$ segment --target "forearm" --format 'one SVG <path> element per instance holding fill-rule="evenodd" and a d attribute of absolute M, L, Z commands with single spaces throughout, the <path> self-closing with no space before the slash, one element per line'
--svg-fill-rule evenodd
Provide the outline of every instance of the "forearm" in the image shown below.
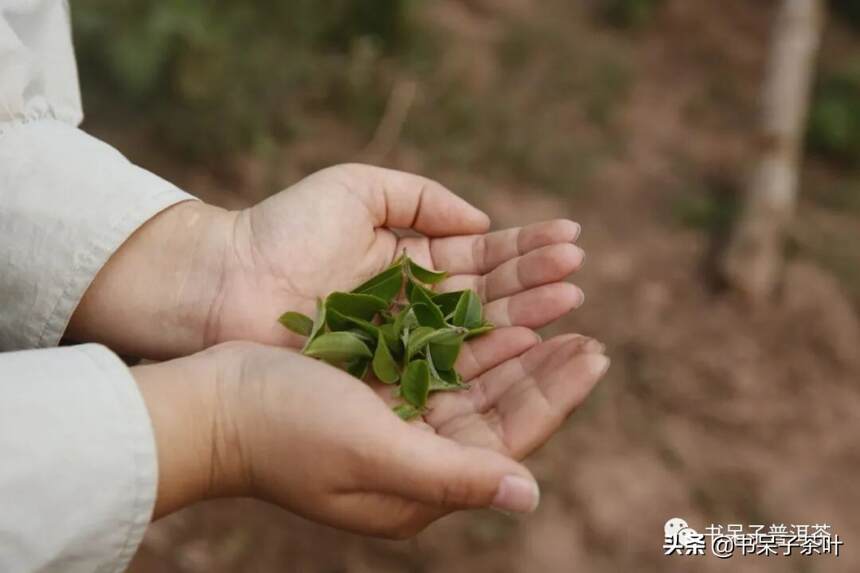
<path fill-rule="evenodd" d="M 136 230 L 112 256 L 96 276 L 71 318 L 66 335 L 73 340 L 105 343 L 118 352 L 135 356 L 160 359 L 189 354 L 205 347 L 209 311 L 218 292 L 224 250 L 228 248 L 231 230 L 231 213 L 203 203 L 189 201 L 177 204 L 161 212 Z"/>

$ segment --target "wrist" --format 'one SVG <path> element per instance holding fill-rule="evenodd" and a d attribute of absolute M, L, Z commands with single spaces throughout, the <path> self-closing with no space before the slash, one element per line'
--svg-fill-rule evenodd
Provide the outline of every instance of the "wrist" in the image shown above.
<path fill-rule="evenodd" d="M 211 442 L 210 435 L 214 408 L 210 386 L 215 378 L 214 373 L 205 371 L 191 359 L 180 359 L 167 362 L 134 367 L 130 370 L 137 383 L 149 414 L 156 446 L 158 466 L 158 484 L 153 520 L 208 497 L 213 487 L 211 475 Z"/>
<path fill-rule="evenodd" d="M 210 310 L 218 294 L 223 275 L 225 255 L 230 247 L 234 214 L 202 202 L 188 201 L 171 206 L 152 218 L 135 231 L 111 257 L 94 279 L 71 318 L 66 335 L 77 341 L 93 341 L 107 344 L 120 353 L 139 357 L 161 359 L 191 354 L 208 346 L 207 335 Z"/>
<path fill-rule="evenodd" d="M 160 363 L 132 367 L 131 371 L 140 390 L 149 413 L 155 439 L 158 462 L 158 487 L 153 519 L 157 519 L 172 512 L 202 500 L 221 497 L 248 495 L 249 487 L 235 418 L 236 400 L 236 375 L 241 369 L 241 352 L 234 348 L 241 343 L 228 343 L 191 356 Z"/>

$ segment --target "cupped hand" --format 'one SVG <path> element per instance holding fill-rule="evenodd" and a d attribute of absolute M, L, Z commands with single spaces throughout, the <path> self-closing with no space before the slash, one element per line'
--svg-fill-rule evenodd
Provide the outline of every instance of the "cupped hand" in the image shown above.
<path fill-rule="evenodd" d="M 101 342 L 122 353 L 156 360 L 187 355 L 224 341 L 247 340 L 282 346 L 299 346 L 302 341 L 281 326 L 276 319 L 288 309 L 313 315 L 316 300 L 336 290 L 350 290 L 388 265 L 404 250 L 422 266 L 449 271 L 452 275 L 436 287 L 441 291 L 474 288 L 486 302 L 486 317 L 497 326 L 520 325 L 537 329 L 582 303 L 583 292 L 562 280 L 582 264 L 584 252 L 573 244 L 579 233 L 578 224 L 562 219 L 488 233 L 488 217 L 431 179 L 395 171 L 361 165 L 342 165 L 320 171 L 251 208 L 232 212 L 191 200 L 172 206 L 146 222 L 116 251 L 92 282 L 71 318 L 66 334 L 72 340 Z"/>
<path fill-rule="evenodd" d="M 436 182 L 420 176 L 364 165 L 339 165 L 314 174 L 252 208 L 236 213 L 231 222 L 229 248 L 224 250 L 223 266 L 206 323 L 205 346 L 228 340 L 244 339 L 278 345 L 300 346 L 301 339 L 282 328 L 275 319 L 284 311 L 293 310 L 313 315 L 316 300 L 335 290 L 350 290 L 391 263 L 403 251 L 424 266 L 448 271 L 451 276 L 436 288 L 441 291 L 471 288 L 478 292 L 486 304 L 486 318 L 498 326 L 519 325 L 536 328 L 553 321 L 583 302 L 582 291 L 563 280 L 583 263 L 584 252 L 573 244 L 579 233 L 579 225 L 563 219 L 488 233 L 490 222 L 487 216 Z M 411 234 L 395 231 L 409 229 Z"/>
<path fill-rule="evenodd" d="M 287 349 L 244 343 L 223 344 L 193 357 L 135 369 L 152 414 L 158 441 L 161 472 L 156 516 L 183 505 L 182 496 L 170 493 L 193 482 L 196 473 L 209 495 L 251 495 L 266 499 L 314 520 L 361 533 L 391 537 L 410 536 L 452 510 L 493 506 L 506 511 L 530 512 L 538 505 L 538 490 L 532 474 L 517 461 L 543 444 L 572 410 L 581 403 L 609 364 L 598 343 L 571 334 L 542 342 L 527 328 L 502 328 L 465 346 L 456 366 L 470 382 L 470 390 L 435 394 L 422 421 L 404 423 L 390 409 L 390 389 L 362 384 L 340 370 Z M 197 406 L 211 404 L 210 415 L 182 413 L 176 395 L 202 364 L 217 381 L 209 392 L 190 401 Z M 159 371 L 184 365 L 184 382 L 160 382 Z M 197 449 L 196 462 L 173 463 L 171 452 Z M 159 400 L 158 391 L 173 394 L 172 401 Z M 182 447 L 182 440 L 210 447 Z M 197 423 L 196 431 L 180 425 Z"/>

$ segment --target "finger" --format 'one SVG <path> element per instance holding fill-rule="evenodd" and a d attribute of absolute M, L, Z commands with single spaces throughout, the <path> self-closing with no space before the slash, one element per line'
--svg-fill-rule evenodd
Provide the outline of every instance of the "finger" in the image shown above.
<path fill-rule="evenodd" d="M 463 345 L 462 349 L 455 364 L 455 368 L 467 382 L 485 371 L 521 354 L 538 343 L 540 339 L 538 335 L 528 328 L 518 327 L 505 327 L 496 329 Z"/>
<path fill-rule="evenodd" d="M 486 371 L 471 381 L 469 389 L 459 392 L 434 395 L 433 406 L 426 416 L 427 422 L 440 430 L 444 429 L 446 436 L 452 428 L 446 425 L 452 420 L 473 414 L 483 414 L 489 411 L 504 393 L 515 383 L 530 376 L 542 363 L 550 359 L 554 353 L 566 345 L 580 348 L 585 353 L 598 353 L 603 351 L 603 345 L 593 339 L 576 334 L 567 334 L 552 338 L 533 347 L 527 351 Z"/>
<path fill-rule="evenodd" d="M 532 375 L 512 385 L 495 402 L 492 415 L 500 428 L 499 435 L 503 437 L 508 451 L 516 458 L 527 455 L 544 443 L 551 436 L 574 409 L 582 403 L 609 366 L 609 359 L 602 354 L 584 353 L 573 344 L 566 344 L 557 351 Z"/>
<path fill-rule="evenodd" d="M 356 190 L 375 217 L 375 225 L 397 228 L 410 228 L 429 236 L 442 236 L 460 234 L 485 233 L 491 224 L 488 216 L 453 193 L 437 182 L 425 177 L 383 168 L 364 165 L 352 164 L 339 167 L 346 171 L 351 188 Z M 362 186 L 357 183 L 367 183 Z"/>
<path fill-rule="evenodd" d="M 366 276 L 362 277 L 361 282 L 386 269 L 390 264 L 398 252 L 397 246 L 398 242 L 398 238 L 396 234 L 389 229 L 381 227 L 375 230 L 374 239 L 366 255 L 366 262 L 364 268 L 371 269 Z"/>
<path fill-rule="evenodd" d="M 438 433 L 465 444 L 496 450 L 517 459 L 523 458 L 545 443 L 571 411 L 582 402 L 608 367 L 608 359 L 602 355 L 603 346 L 592 339 L 576 335 L 563 335 L 540 344 L 519 358 L 509 361 L 479 377 L 467 392 L 471 403 L 459 402 L 459 412 L 454 408 L 432 413 L 427 422 L 435 426 Z"/>
<path fill-rule="evenodd" d="M 539 492 L 534 478 L 524 466 L 495 451 L 461 445 L 453 441 L 408 425 L 402 425 L 400 430 L 394 434 L 386 434 L 376 446 L 366 450 L 367 460 L 359 466 L 363 474 L 357 483 L 374 483 L 379 492 L 396 495 L 422 503 L 449 509 L 461 509 L 493 506 L 507 511 L 530 512 L 536 508 L 539 500 Z"/>
<path fill-rule="evenodd" d="M 468 274 L 485 274 L 506 261 L 539 248 L 560 243 L 573 243 L 579 236 L 581 229 L 579 224 L 567 219 L 557 219 L 498 231 L 484 235 L 458 236 L 433 239 L 429 245 L 434 265 L 451 273 Z"/>
<path fill-rule="evenodd" d="M 523 326 L 529 328 L 539 328 L 548 324 L 581 305 L 584 301 L 584 293 L 577 287 L 569 283 L 559 282 L 541 286 L 507 297 L 490 302 L 486 305 L 484 311 L 486 319 L 497 326 Z"/>
<path fill-rule="evenodd" d="M 520 327 L 509 327 L 496 329 L 463 345 L 455 365 L 455 369 L 463 378 L 467 382 L 484 372 L 521 354 L 538 343 L 541 339 L 532 330 Z M 402 402 L 402 398 L 393 395 L 393 386 L 378 382 L 371 385 L 384 402 L 392 406 Z M 461 392 L 438 392 L 431 395 L 430 408 L 445 407 L 447 398 L 456 399 L 462 399 Z"/>
<path fill-rule="evenodd" d="M 475 290 L 481 297 L 483 301 L 491 301 L 518 293 L 528 289 L 561 280 L 580 268 L 584 260 L 585 252 L 574 244 L 563 243 L 540 248 L 521 256 L 507 261 L 485 275 L 455 275 L 441 282 L 437 290 L 442 292 L 470 289 Z"/>

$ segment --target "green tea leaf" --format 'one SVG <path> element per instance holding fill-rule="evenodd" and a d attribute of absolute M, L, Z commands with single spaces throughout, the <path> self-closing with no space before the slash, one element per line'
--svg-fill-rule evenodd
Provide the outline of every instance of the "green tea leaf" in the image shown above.
<path fill-rule="evenodd" d="M 419 325 L 423 326 L 427 326 L 435 328 L 445 328 L 447 324 L 441 312 L 437 306 L 431 302 L 427 304 L 423 303 L 417 303 L 412 306 L 415 316 Z"/>
<path fill-rule="evenodd" d="M 314 323 L 311 318 L 301 313 L 292 311 L 287 311 L 279 318 L 279 322 L 294 333 L 304 336 L 309 336 L 312 332 Z"/>
<path fill-rule="evenodd" d="M 381 331 L 378 336 L 378 339 L 372 363 L 373 371 L 376 377 L 382 382 L 388 384 L 392 384 L 397 382 L 400 376 L 397 366 L 390 352 L 387 344 Z"/>
<path fill-rule="evenodd" d="M 449 370 L 453 368 L 462 346 L 464 335 L 462 335 L 445 342 L 433 342 L 429 344 L 429 351 L 432 357 L 435 366 L 441 370 Z"/>
<path fill-rule="evenodd" d="M 434 364 L 434 361 L 431 354 L 428 352 L 425 356 L 426 362 L 427 360 L 430 377 L 431 387 L 434 379 L 439 377 L 437 370 Z"/>
<path fill-rule="evenodd" d="M 398 336 L 395 331 L 395 325 L 392 323 L 387 323 L 379 326 L 379 330 L 390 351 L 393 355 L 402 353 L 402 344 Z"/>
<path fill-rule="evenodd" d="M 421 280 L 416 277 L 412 270 L 417 266 L 408 257 L 404 255 L 403 273 L 406 279 L 406 284 L 405 291 L 407 299 L 411 302 L 430 302 L 434 294 L 432 290 L 425 287 Z M 425 269 L 418 267 L 420 269 L 427 272 L 432 272 Z"/>
<path fill-rule="evenodd" d="M 312 330 L 303 347 L 302 352 L 306 351 L 309 345 L 324 332 L 324 328 L 326 323 L 326 306 L 324 301 L 320 299 L 317 299 L 317 310 Z"/>
<path fill-rule="evenodd" d="M 409 266 L 409 271 L 413 277 L 425 284 L 435 285 L 447 277 L 448 273 L 443 271 L 433 271 L 425 268 L 419 265 L 407 257 L 406 260 Z"/>
<path fill-rule="evenodd" d="M 410 278 L 407 281 L 405 290 L 407 299 L 410 303 L 424 302 L 432 299 L 433 292 L 418 282 Z"/>
<path fill-rule="evenodd" d="M 461 375 L 455 370 L 451 369 L 452 370 L 443 370 L 438 372 L 440 378 L 444 380 L 447 384 L 458 386 L 462 388 L 468 388 L 468 384 L 464 383 Z"/>
<path fill-rule="evenodd" d="M 464 337 L 467 334 L 468 330 L 462 327 L 445 327 L 447 328 L 437 330 L 435 335 L 431 341 L 435 343 L 448 344 L 456 340 L 458 341 Z"/>
<path fill-rule="evenodd" d="M 422 303 L 428 306 L 434 306 L 433 299 L 434 293 L 419 283 L 415 282 L 413 278 L 408 278 L 412 286 L 408 294 L 409 301 L 414 304 L 417 303 Z"/>
<path fill-rule="evenodd" d="M 488 322 L 484 322 L 481 326 L 469 329 L 465 339 L 468 340 L 486 333 L 491 331 L 495 329 L 494 325 Z"/>
<path fill-rule="evenodd" d="M 366 344 L 355 334 L 348 332 L 332 332 L 321 335 L 308 345 L 304 352 L 305 355 L 321 359 L 336 364 L 360 358 L 370 358 L 372 354 Z"/>
<path fill-rule="evenodd" d="M 461 376 L 455 370 L 441 370 L 436 372 L 436 376 L 431 378 L 430 387 L 430 391 L 442 391 L 466 389 L 470 387 L 463 383 Z"/>
<path fill-rule="evenodd" d="M 326 320 L 331 331 L 341 331 L 345 330 L 358 329 L 365 332 L 374 342 L 378 336 L 379 327 L 369 321 L 359 318 L 345 315 L 341 312 L 332 308 L 328 308 L 326 314 Z"/>
<path fill-rule="evenodd" d="M 407 361 L 411 360 L 415 353 L 423 349 L 428 344 L 438 330 L 431 327 L 420 326 L 407 334 L 405 343 L 406 349 L 406 357 Z"/>
<path fill-rule="evenodd" d="M 444 316 L 452 315 L 453 314 L 460 299 L 464 292 L 465 291 L 457 291 L 435 294 L 432 298 L 433 302 L 439 307 Z"/>
<path fill-rule="evenodd" d="M 393 407 L 392 409 L 399 417 L 405 421 L 413 419 L 421 414 L 421 410 L 416 408 L 410 404 L 406 403 L 403 403 Z"/>
<path fill-rule="evenodd" d="M 429 391 L 430 379 L 430 375 L 428 363 L 424 360 L 419 359 L 409 363 L 401 378 L 401 393 L 405 400 L 417 408 L 423 408 L 426 403 Z"/>
<path fill-rule="evenodd" d="M 462 295 L 456 306 L 452 320 L 452 323 L 457 326 L 461 326 L 469 329 L 480 327 L 483 323 L 483 317 L 481 301 L 476 293 L 472 290 L 465 290 Z"/>
<path fill-rule="evenodd" d="M 432 354 L 428 354 L 426 359 L 429 367 L 430 375 L 430 392 L 467 388 L 459 374 L 453 370 L 438 370 L 434 362 Z"/>
<path fill-rule="evenodd" d="M 399 338 L 405 329 L 410 329 L 418 325 L 417 319 L 410 305 L 403 309 L 395 318 L 393 325 L 394 332 Z"/>
<path fill-rule="evenodd" d="M 370 362 L 367 358 L 359 358 L 346 362 L 345 369 L 348 373 L 357 378 L 362 379 L 366 376 Z"/>
<path fill-rule="evenodd" d="M 370 321 L 376 313 L 386 309 L 389 305 L 386 301 L 376 296 L 365 294 L 337 292 L 333 292 L 326 298 L 326 305 L 328 309 L 332 309 L 346 316 Z"/>
<path fill-rule="evenodd" d="M 389 303 L 400 293 L 403 285 L 403 272 L 401 266 L 401 261 L 396 263 L 381 273 L 373 277 L 364 283 L 353 289 L 352 293 L 372 295 L 377 297 Z"/>
<path fill-rule="evenodd" d="M 366 331 L 359 328 L 352 328 L 344 332 L 352 333 L 365 343 L 366 346 L 371 349 L 375 348 L 377 340 L 374 336 Z"/>
<path fill-rule="evenodd" d="M 430 327 L 420 326 L 410 333 L 408 339 L 406 346 L 407 350 L 406 355 L 407 360 L 411 360 L 416 353 L 420 352 L 431 343 L 450 344 L 464 336 L 466 331 L 461 328 L 452 328 L 434 329 Z"/>

